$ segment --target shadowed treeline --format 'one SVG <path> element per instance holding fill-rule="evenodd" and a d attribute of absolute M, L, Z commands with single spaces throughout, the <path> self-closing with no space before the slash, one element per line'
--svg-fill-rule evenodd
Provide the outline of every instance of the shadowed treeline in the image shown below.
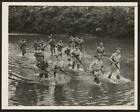
<path fill-rule="evenodd" d="M 69 7 L 63 6 L 60 7 L 56 6 L 27 6 L 10 6 L 9 9 L 9 32 L 14 32 L 31 33 L 52 34 L 60 34 L 77 35 L 88 34 L 105 35 L 109 35 L 113 37 L 133 37 L 134 31 L 134 8 L 132 7 L 103 7 L 80 6 L 80 7 L 73 6 Z"/>

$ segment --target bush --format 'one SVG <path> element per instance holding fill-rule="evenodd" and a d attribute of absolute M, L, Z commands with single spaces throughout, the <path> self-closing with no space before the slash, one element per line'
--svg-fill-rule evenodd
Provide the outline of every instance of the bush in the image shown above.
<path fill-rule="evenodd" d="M 93 7 L 89 6 L 89 7 L 85 6 L 81 7 L 52 7 L 51 6 L 47 7 L 43 7 L 35 6 L 37 7 L 31 6 L 10 6 L 9 9 L 9 32 L 18 32 L 35 33 L 56 34 L 68 34 L 72 35 L 83 34 L 95 34 L 110 35 L 113 37 L 120 37 L 122 36 L 126 37 L 133 36 L 134 34 L 134 8 L 130 7 Z"/>

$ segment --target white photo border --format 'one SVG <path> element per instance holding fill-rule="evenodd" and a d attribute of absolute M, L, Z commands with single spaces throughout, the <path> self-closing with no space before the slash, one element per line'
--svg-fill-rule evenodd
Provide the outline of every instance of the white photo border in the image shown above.
<path fill-rule="evenodd" d="M 80 110 L 137 110 L 138 108 L 138 93 L 137 95 L 138 91 L 138 3 L 136 2 L 115 2 L 117 3 L 113 2 L 2 2 L 2 109 L 16 109 L 20 110 L 21 109 L 29 109 L 27 110 L 34 109 L 38 110 L 43 109 L 51 109 L 49 110 L 59 109 L 64 110 L 62 109 L 73 110 L 71 109 Z M 8 7 L 13 5 L 16 6 L 38 6 L 77 6 L 130 6 L 134 7 L 134 29 L 134 39 L 135 37 L 134 46 L 134 68 L 134 106 L 8 106 Z"/>

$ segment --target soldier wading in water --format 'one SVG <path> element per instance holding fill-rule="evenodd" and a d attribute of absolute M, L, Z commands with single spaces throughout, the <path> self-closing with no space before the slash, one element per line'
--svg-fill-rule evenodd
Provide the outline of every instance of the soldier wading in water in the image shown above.
<path fill-rule="evenodd" d="M 116 74 L 116 78 L 119 79 L 120 79 L 120 63 L 121 53 L 120 55 L 121 51 L 121 48 L 116 48 L 115 54 L 114 52 L 110 58 L 111 65 L 112 69 L 110 70 L 112 70 L 110 74 L 109 73 L 108 78 L 110 78 L 110 80 L 114 72 Z"/>
<path fill-rule="evenodd" d="M 55 56 L 55 61 L 52 66 L 53 72 L 54 77 L 56 77 L 56 73 L 59 71 L 64 72 L 64 70 L 62 70 L 64 67 L 64 61 L 59 59 L 58 55 Z"/>
<path fill-rule="evenodd" d="M 62 58 L 62 56 L 63 52 L 62 54 L 63 47 L 63 43 L 61 39 L 57 44 L 56 48 L 57 46 L 57 55 Z"/>
<path fill-rule="evenodd" d="M 39 47 L 40 49 L 40 44 L 39 40 L 38 40 L 34 42 L 33 46 L 34 50 L 38 50 Z"/>
<path fill-rule="evenodd" d="M 36 65 L 39 69 L 40 71 L 39 78 L 43 78 L 41 77 L 45 76 L 45 78 L 48 78 L 48 70 L 47 70 L 49 66 L 47 61 L 44 60 L 44 55 L 40 54 L 38 57 L 38 59 Z"/>
<path fill-rule="evenodd" d="M 56 45 L 54 44 L 56 44 L 55 39 L 51 36 L 53 35 L 49 36 L 50 39 L 48 43 L 49 43 L 51 52 L 52 57 L 55 53 L 55 49 Z"/>
<path fill-rule="evenodd" d="M 24 56 L 26 54 L 26 50 L 27 42 L 25 40 L 21 40 L 20 44 L 19 45 L 21 52 L 22 52 L 22 56 Z"/>
<path fill-rule="evenodd" d="M 103 55 L 99 54 L 97 55 L 97 59 L 95 60 L 90 64 L 89 69 L 91 73 L 94 77 L 94 79 L 95 83 L 100 84 L 99 77 L 99 75 L 104 74 L 103 68 L 104 66 L 102 58 L 102 56 Z"/>
<path fill-rule="evenodd" d="M 44 60 L 44 50 L 42 50 L 42 47 L 37 47 L 34 55 L 36 59 L 36 65 L 39 69 L 40 71 L 39 78 L 43 78 L 41 77 L 45 76 L 45 78 L 48 78 L 48 70 L 47 70 L 49 66 L 47 61 Z"/>
<path fill-rule="evenodd" d="M 74 47 L 76 48 L 72 49 L 70 53 L 71 53 L 71 60 L 73 61 L 73 65 L 72 67 L 74 70 L 76 65 L 76 70 L 79 70 L 80 66 L 80 64 L 78 60 L 79 59 L 80 61 L 81 57 L 81 53 L 78 47 Z"/>

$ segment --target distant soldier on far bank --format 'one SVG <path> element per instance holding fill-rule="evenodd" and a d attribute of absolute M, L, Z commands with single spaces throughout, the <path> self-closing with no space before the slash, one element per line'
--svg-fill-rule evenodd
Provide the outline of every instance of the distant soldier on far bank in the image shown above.
<path fill-rule="evenodd" d="M 27 44 L 26 40 L 21 40 L 19 46 L 22 53 L 22 57 L 23 56 L 26 54 L 26 50 Z"/>

